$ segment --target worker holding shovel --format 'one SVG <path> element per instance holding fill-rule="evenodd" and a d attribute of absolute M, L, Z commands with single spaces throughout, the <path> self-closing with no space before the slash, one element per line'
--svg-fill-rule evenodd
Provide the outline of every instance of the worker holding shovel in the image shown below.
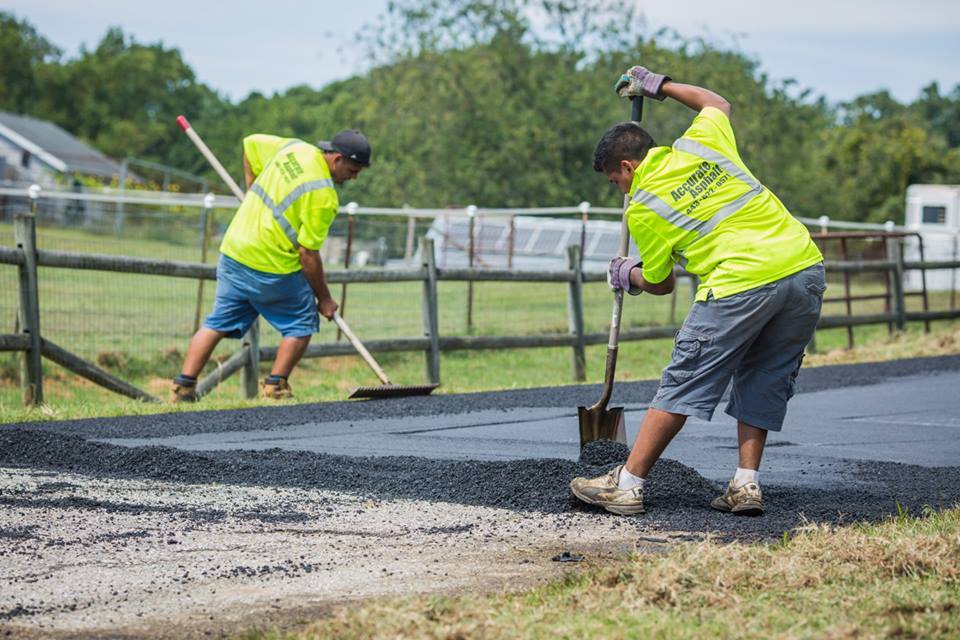
<path fill-rule="evenodd" d="M 620 78 L 615 88 L 622 97 L 671 98 L 698 112 L 689 129 L 670 147 L 657 146 L 651 136 L 636 123 L 617 124 L 603 135 L 594 153 L 594 167 L 632 199 L 626 214 L 630 234 L 638 246 L 640 259 L 618 257 L 611 261 L 608 278 L 612 288 L 637 293 L 668 294 L 675 288 L 674 267 L 677 263 L 701 279 L 693 305 L 676 337 L 673 352 L 626 463 L 595 479 L 575 478 L 570 487 L 577 498 L 619 514 L 644 513 L 644 484 L 646 476 L 690 415 L 708 421 L 732 378 L 732 392 L 725 412 L 738 421 L 739 464 L 723 495 L 712 501 L 712 508 L 740 515 L 759 515 L 764 513 L 758 471 L 768 431 L 780 431 L 805 348 L 815 331 L 826 286 L 821 254 L 804 226 L 792 216 L 775 195 L 755 178 L 740 158 L 729 118 L 731 106 L 724 98 L 704 88 L 674 82 L 669 78 L 636 65 Z"/>
<path fill-rule="evenodd" d="M 196 379 L 222 337 L 241 338 L 260 314 L 283 336 L 270 374 L 262 384 L 263 397 L 281 399 L 293 397 L 287 378 L 306 350 L 312 335 L 319 330 L 318 313 L 331 320 L 338 307 L 327 286 L 319 250 L 340 207 L 335 186 L 356 178 L 370 163 L 371 147 L 361 132 L 343 131 L 315 146 L 301 140 L 258 134 L 243 139 L 243 163 L 247 192 L 224 237 L 217 272 L 217 288 L 213 311 L 192 339 L 181 372 L 173 381 L 173 402 L 197 401 Z M 181 117 L 180 125 L 188 132 L 189 124 Z"/>

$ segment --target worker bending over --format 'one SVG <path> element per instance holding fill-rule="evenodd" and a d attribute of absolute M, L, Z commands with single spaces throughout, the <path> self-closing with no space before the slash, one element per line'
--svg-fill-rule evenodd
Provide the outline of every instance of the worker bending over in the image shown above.
<path fill-rule="evenodd" d="M 338 307 L 327 286 L 319 252 L 340 206 L 335 186 L 356 178 L 362 169 L 370 165 L 371 148 L 366 138 L 358 131 L 341 131 L 330 141 L 322 141 L 315 146 L 301 140 L 258 134 L 246 137 L 243 142 L 243 163 L 247 192 L 224 236 L 217 271 L 217 287 L 213 311 L 192 339 L 180 375 L 173 380 L 173 402 L 197 401 L 196 379 L 222 337 L 241 338 L 261 314 L 282 336 L 271 372 L 262 383 L 262 396 L 273 399 L 292 398 L 288 377 L 306 350 L 312 335 L 319 330 L 318 313 L 330 320 Z"/>
<path fill-rule="evenodd" d="M 659 146 L 637 123 L 620 123 L 604 133 L 594 153 L 594 168 L 632 198 L 626 213 L 630 234 L 638 246 L 640 259 L 619 257 L 610 262 L 609 284 L 635 295 L 645 291 L 657 295 L 671 294 L 675 285 L 674 266 L 678 264 L 701 279 L 693 305 L 676 337 L 672 356 L 625 464 L 596 479 L 574 478 L 570 489 L 581 500 L 620 514 L 644 513 L 644 482 L 649 472 L 689 416 L 709 421 L 732 377 L 733 385 L 726 412 L 738 421 L 739 464 L 723 495 L 712 501 L 712 508 L 740 515 L 759 515 L 764 513 L 758 471 L 768 431 L 780 431 L 803 356 L 819 319 L 825 284 L 823 257 L 804 226 L 792 216 L 780 200 L 747 169 L 739 154 L 729 118 L 731 106 L 724 98 L 704 88 L 674 82 L 637 65 L 623 75 L 615 87 L 622 97 L 671 98 L 698 112 L 689 129 L 670 147 Z"/>

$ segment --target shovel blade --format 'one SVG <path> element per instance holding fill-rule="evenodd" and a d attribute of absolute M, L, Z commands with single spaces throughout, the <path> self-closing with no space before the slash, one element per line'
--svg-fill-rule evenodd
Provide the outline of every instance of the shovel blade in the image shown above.
<path fill-rule="evenodd" d="M 580 445 L 582 449 L 587 443 L 599 440 L 609 440 L 621 443 L 626 445 L 624 410 L 622 407 L 606 408 L 590 408 L 579 406 L 578 410 L 580 437 Z"/>
<path fill-rule="evenodd" d="M 358 387 L 351 394 L 349 398 L 381 399 L 428 395 L 440 385 L 438 384 L 430 384 L 426 385 L 385 385 L 366 387 Z"/>

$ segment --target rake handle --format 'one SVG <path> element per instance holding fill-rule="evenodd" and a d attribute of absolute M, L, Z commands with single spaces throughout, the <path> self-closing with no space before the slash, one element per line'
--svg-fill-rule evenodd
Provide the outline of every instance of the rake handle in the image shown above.
<path fill-rule="evenodd" d="M 352 331 L 345 321 L 338 312 L 334 312 L 332 320 L 334 321 L 340 330 L 348 339 L 359 354 L 365 361 L 384 385 L 392 385 L 386 374 L 373 357 Z"/>
<path fill-rule="evenodd" d="M 192 127 L 184 116 L 181 115 L 176 118 L 177 123 L 180 127 L 218 174 L 224 181 L 234 195 L 242 202 L 244 198 L 243 191 L 205 143 Z"/>

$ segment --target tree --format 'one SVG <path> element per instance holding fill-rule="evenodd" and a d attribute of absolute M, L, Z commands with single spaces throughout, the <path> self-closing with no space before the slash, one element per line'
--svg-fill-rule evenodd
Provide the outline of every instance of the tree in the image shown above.
<path fill-rule="evenodd" d="M 34 27 L 25 21 L 18 20 L 9 13 L 0 12 L 0 90 L 0 109 L 21 113 L 29 111 L 37 101 L 38 85 L 36 76 L 39 67 L 56 62 L 62 52 L 36 32 Z"/>

